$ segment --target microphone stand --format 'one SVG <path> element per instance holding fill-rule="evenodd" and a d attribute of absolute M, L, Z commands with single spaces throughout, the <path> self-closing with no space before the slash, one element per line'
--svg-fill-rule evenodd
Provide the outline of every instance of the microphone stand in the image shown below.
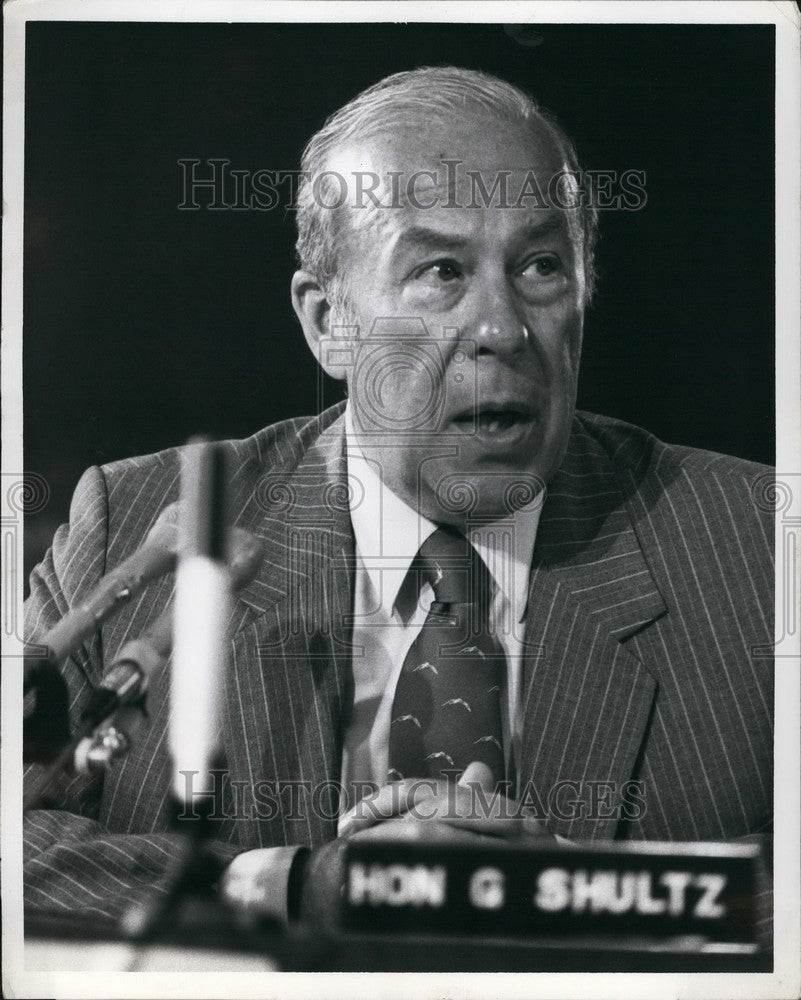
<path fill-rule="evenodd" d="M 181 541 L 177 566 L 173 624 L 173 659 L 171 669 L 171 714 L 169 739 L 173 768 L 169 806 L 169 828 L 180 834 L 178 850 L 159 895 L 153 895 L 129 910 L 122 920 L 122 932 L 141 946 L 167 943 L 280 955 L 283 964 L 295 965 L 315 952 L 304 938 L 301 948 L 276 917 L 237 910 L 216 889 L 225 866 L 213 852 L 212 840 L 221 820 L 214 813 L 213 775 L 219 756 L 216 744 L 227 650 L 227 630 L 233 589 L 231 569 L 226 563 L 224 501 L 227 478 L 222 446 L 200 441 L 186 453 L 181 486 Z M 183 777 L 189 772 L 199 780 L 200 792 L 187 794 Z"/>
<path fill-rule="evenodd" d="M 227 864 L 214 853 L 212 841 L 220 820 L 214 817 L 215 802 L 211 795 L 193 803 L 193 816 L 186 816 L 186 806 L 173 796 L 169 803 L 170 827 L 180 834 L 179 849 L 158 895 L 152 894 L 124 914 L 120 923 L 123 936 L 138 948 L 137 957 L 127 971 L 133 971 L 142 966 L 149 946 L 167 946 L 252 955 L 255 960 L 269 958 L 283 971 L 318 971 L 327 967 L 335 953 L 333 942 L 309 925 L 285 923 L 275 916 L 256 911 L 246 911 L 227 901 L 217 890 L 217 883 Z"/>
<path fill-rule="evenodd" d="M 179 780 L 182 773 L 190 770 L 207 783 L 217 758 L 215 743 L 225 655 L 225 632 L 232 593 L 255 576 L 264 553 L 259 541 L 239 528 L 226 529 L 223 516 L 226 479 L 222 447 L 205 443 L 190 449 L 182 479 L 182 503 L 166 509 L 138 551 L 104 577 L 86 603 L 68 613 L 45 637 L 46 656 L 26 656 L 24 692 L 35 702 L 24 723 L 24 761 L 44 765 L 42 773 L 29 777 L 24 809 L 40 806 L 62 776 L 101 771 L 129 748 L 126 726 L 144 718 L 148 677 L 174 653 L 171 675 L 173 717 L 170 728 L 173 780 L 168 805 L 169 829 L 178 834 L 175 855 L 160 890 L 129 909 L 112 933 L 142 947 L 157 943 L 231 950 L 275 957 L 283 968 L 301 969 L 319 966 L 321 942 L 304 929 L 287 928 L 275 917 L 243 911 L 228 903 L 215 889 L 225 867 L 212 845 L 219 824 L 213 795 L 198 795 L 186 803 Z M 70 730 L 67 688 L 56 666 L 147 583 L 175 567 L 177 560 L 175 609 L 167 611 L 142 636 L 125 644 L 103 682 L 94 689 L 74 735 Z M 98 937 L 108 936 L 109 927 L 94 928 Z M 179 556 L 176 530 L 184 536 Z"/>
<path fill-rule="evenodd" d="M 121 929 L 125 937 L 142 947 L 167 944 L 272 954 L 278 952 L 284 930 L 279 920 L 261 915 L 257 918 L 238 911 L 224 900 L 217 891 L 217 882 L 226 866 L 213 851 L 212 843 L 219 820 L 214 818 L 214 801 L 212 797 L 195 802 L 189 815 L 184 804 L 173 796 L 169 801 L 170 829 L 179 834 L 178 849 L 158 895 L 152 893 L 122 916 Z"/>

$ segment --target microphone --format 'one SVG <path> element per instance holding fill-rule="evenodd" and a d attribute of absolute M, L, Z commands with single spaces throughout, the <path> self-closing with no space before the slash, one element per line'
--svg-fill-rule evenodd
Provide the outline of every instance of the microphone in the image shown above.
<path fill-rule="evenodd" d="M 171 655 L 173 640 L 173 611 L 169 609 L 138 637 L 125 643 L 82 714 L 79 731 L 74 738 L 70 735 L 67 690 L 57 668 L 57 661 L 65 658 L 129 597 L 143 588 L 147 582 L 169 571 L 175 563 L 178 537 L 179 505 L 173 503 L 162 512 L 141 546 L 132 556 L 106 575 L 81 608 L 69 612 L 43 639 L 50 656 L 26 655 L 24 663 L 24 693 L 36 691 L 36 703 L 33 713 L 25 718 L 24 760 L 48 765 L 40 775 L 30 779 L 23 808 L 33 808 L 64 769 L 80 774 L 104 768 L 112 758 L 128 750 L 127 737 L 142 724 L 142 705 L 152 675 Z M 226 533 L 225 552 L 232 590 L 239 591 L 255 578 L 264 557 L 263 543 L 244 529 L 233 527 Z M 123 584 L 130 588 L 126 597 L 119 593 Z M 117 593 L 117 602 L 112 606 L 107 599 Z M 123 725 L 125 732 L 115 732 L 114 727 Z"/>
<path fill-rule="evenodd" d="M 69 696 L 66 684 L 55 663 L 46 656 L 29 653 L 24 658 L 24 675 L 23 690 L 26 701 L 23 723 L 23 759 L 25 763 L 47 764 L 58 756 L 59 752 L 70 740 Z"/>
<path fill-rule="evenodd" d="M 72 609 L 48 631 L 37 647 L 37 652 L 29 652 L 24 659 L 24 693 L 33 695 L 34 707 L 24 720 L 23 755 L 25 762 L 47 764 L 46 768 L 31 785 L 25 796 L 25 808 L 29 808 L 52 782 L 55 776 L 71 759 L 76 742 L 92 728 L 91 722 L 85 722 L 77 739 L 71 737 L 67 688 L 58 668 L 62 662 L 97 631 L 102 624 L 150 582 L 171 570 L 175 566 L 177 539 L 177 508 L 173 504 L 160 514 L 141 545 L 133 554 L 104 576 L 82 604 Z M 91 697 L 88 718 L 101 720 L 114 709 L 118 696 L 102 690 Z M 130 696 L 130 682 L 118 676 L 110 682 Z"/>
<path fill-rule="evenodd" d="M 82 719 L 95 727 L 120 707 L 139 703 L 146 693 L 150 676 L 171 654 L 173 642 L 173 610 L 168 608 L 157 620 L 137 638 L 126 642 L 115 659 L 110 670 L 104 677 L 82 715 Z M 237 592 L 254 578 L 263 560 L 264 549 L 260 540 L 241 528 L 233 528 L 228 531 L 225 546 L 225 562 L 228 571 L 231 590 Z"/>
<path fill-rule="evenodd" d="M 231 609 L 232 578 L 224 553 L 224 501 L 226 481 L 224 454 L 221 444 L 201 443 L 187 449 L 182 476 L 181 555 L 177 566 L 174 614 L 174 649 L 171 676 L 171 713 L 169 743 L 173 766 L 172 792 L 177 805 L 187 806 L 186 772 L 196 779 L 199 793 L 212 791 L 212 768 L 216 758 L 222 682 L 226 663 L 226 632 Z"/>
<path fill-rule="evenodd" d="M 95 728 L 108 720 L 111 715 L 129 706 L 141 706 L 148 690 L 150 678 L 158 668 L 162 667 L 172 652 L 173 640 L 173 612 L 171 607 L 138 637 L 125 643 L 82 716 L 83 721 Z M 226 560 L 233 592 L 238 591 L 254 579 L 264 557 L 264 547 L 260 540 L 241 528 L 230 528 L 226 540 Z M 76 772 L 83 773 L 104 764 L 102 753 L 96 752 L 94 735 L 83 739 L 75 748 L 74 765 Z M 128 732 L 139 720 L 126 713 L 126 728 Z"/>
<path fill-rule="evenodd" d="M 85 641 L 92 636 L 105 621 L 153 580 L 174 569 L 176 559 L 178 510 L 174 503 L 161 513 L 140 547 L 119 565 L 105 575 L 83 604 L 69 611 L 44 637 L 43 644 L 47 647 L 49 661 L 59 664 Z"/>

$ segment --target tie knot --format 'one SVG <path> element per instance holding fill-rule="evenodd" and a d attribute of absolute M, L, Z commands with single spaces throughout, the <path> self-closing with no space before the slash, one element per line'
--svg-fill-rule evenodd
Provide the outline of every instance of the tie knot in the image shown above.
<path fill-rule="evenodd" d="M 435 602 L 447 604 L 473 604 L 482 609 L 488 608 L 491 589 L 490 575 L 486 565 L 474 547 L 464 535 L 456 529 L 449 526 L 441 526 L 421 545 L 416 561 L 417 567 L 433 588 Z"/>

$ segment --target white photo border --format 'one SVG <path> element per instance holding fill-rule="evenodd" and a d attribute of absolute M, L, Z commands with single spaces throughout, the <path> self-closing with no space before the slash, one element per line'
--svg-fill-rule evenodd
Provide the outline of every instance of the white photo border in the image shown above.
<path fill-rule="evenodd" d="M 22 446 L 22 293 L 25 28 L 27 21 L 262 22 L 594 23 L 775 24 L 776 33 L 776 481 L 789 484 L 790 504 L 776 520 L 776 594 L 797 595 L 801 562 L 801 299 L 798 276 L 801 271 L 801 140 L 797 96 L 801 89 L 799 10 L 793 2 L 671 2 L 667 0 L 506 2 L 446 0 L 329 3 L 322 0 L 196 0 L 192 4 L 174 0 L 7 0 L 5 7 L 3 140 L 5 153 L 3 167 L 4 210 L 2 293 L 2 471 L 5 484 L 25 467 Z M 776 601 L 775 873 L 774 973 L 732 974 L 465 973 L 384 975 L 380 974 L 215 973 L 41 972 L 25 969 L 22 932 L 22 833 L 21 794 L 22 700 L 20 683 L 21 644 L 7 624 L 22 619 L 22 531 L 3 552 L 4 603 L 2 694 L 2 849 L 4 991 L 8 997 L 307 997 L 312 994 L 328 998 L 379 997 L 570 997 L 590 995 L 601 998 L 788 998 L 801 994 L 799 886 L 801 882 L 801 805 L 799 799 L 799 744 L 801 693 L 801 651 L 797 607 L 795 622 L 785 621 L 785 601 Z M 795 541 L 788 550 L 787 524 Z"/>

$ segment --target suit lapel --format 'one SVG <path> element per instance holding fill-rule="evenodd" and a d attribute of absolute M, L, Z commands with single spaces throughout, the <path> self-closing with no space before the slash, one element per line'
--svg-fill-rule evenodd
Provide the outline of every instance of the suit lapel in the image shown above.
<path fill-rule="evenodd" d="M 665 613 L 665 607 L 643 555 L 609 456 L 576 418 L 564 462 L 549 487 L 538 528 L 530 584 L 524 659 L 524 727 L 520 784 L 531 781 L 542 805 L 551 812 L 550 828 L 570 838 L 613 837 L 617 819 L 610 815 L 619 801 L 622 784 L 631 777 L 650 715 L 657 684 L 647 669 L 620 642 Z M 611 793 L 597 786 L 600 801 L 590 802 L 590 781 L 612 784 Z M 585 805 L 570 805 L 581 798 Z"/>
<path fill-rule="evenodd" d="M 336 791 L 341 753 L 340 720 L 344 714 L 350 671 L 350 623 L 354 545 L 349 515 L 342 418 L 325 429 L 288 469 L 275 468 L 261 478 L 248 495 L 238 495 L 242 510 L 237 522 L 262 538 L 267 552 L 258 577 L 241 593 L 238 622 L 233 639 L 232 673 L 226 688 L 225 750 L 231 779 L 244 782 L 245 844 L 252 847 L 288 843 L 320 844 L 335 836 L 338 799 Z"/>
<path fill-rule="evenodd" d="M 355 559 L 344 452 L 343 421 L 341 415 L 308 444 L 301 440 L 285 465 L 260 476 L 246 469 L 232 487 L 238 523 L 263 539 L 267 554 L 257 578 L 242 592 L 233 637 L 232 674 L 226 687 L 225 749 L 231 780 L 243 782 L 241 841 L 246 848 L 286 843 L 320 844 L 335 835 L 342 724 L 351 694 L 350 620 Z M 662 615 L 666 609 L 641 551 L 619 482 L 607 453 L 577 418 L 563 464 L 549 487 L 539 525 L 530 581 L 523 667 L 524 727 L 520 783 L 531 781 L 553 814 L 549 827 L 571 838 L 613 837 L 617 819 L 608 815 L 618 801 L 621 784 L 631 777 L 651 712 L 657 684 L 647 669 L 620 643 Z M 599 788 L 597 809 L 590 815 L 586 782 L 614 784 L 612 795 Z M 577 782 L 585 801 L 583 811 L 570 805 L 577 788 L 559 782 Z"/>

